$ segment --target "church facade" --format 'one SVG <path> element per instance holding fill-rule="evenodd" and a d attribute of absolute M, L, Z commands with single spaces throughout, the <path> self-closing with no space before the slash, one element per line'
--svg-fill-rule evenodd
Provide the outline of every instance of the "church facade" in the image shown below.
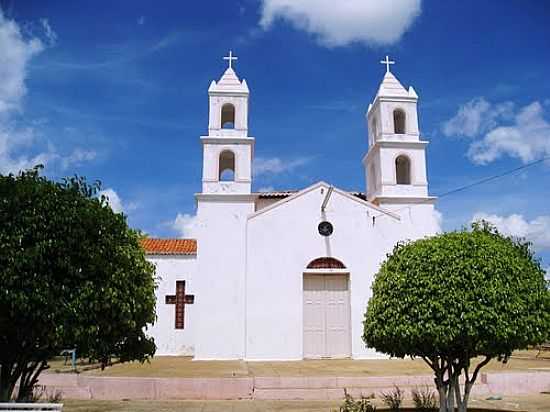
<path fill-rule="evenodd" d="M 255 137 L 248 135 L 248 109 L 249 89 L 245 80 L 240 80 L 233 68 L 231 54 L 228 68 L 218 82 L 213 81 L 209 88 L 209 113 L 208 134 L 200 137 L 203 149 L 202 191 L 197 195 L 196 239 L 145 239 L 143 243 L 148 259 L 155 264 L 160 278 L 157 294 L 157 322 L 148 330 L 155 338 L 158 355 L 187 355 L 199 359 L 294 360 L 308 358 L 365 358 L 381 356 L 362 342 L 362 322 L 374 277 L 382 261 L 399 240 L 423 238 L 439 230 L 434 208 L 435 197 L 429 196 L 426 169 L 426 142 L 420 138 L 417 113 L 417 95 L 412 87 L 405 89 L 389 69 L 388 58 L 386 73 L 366 114 L 368 133 L 368 150 L 362 160 L 365 172 L 365 192 L 347 192 L 322 181 L 295 192 L 252 192 Z"/>

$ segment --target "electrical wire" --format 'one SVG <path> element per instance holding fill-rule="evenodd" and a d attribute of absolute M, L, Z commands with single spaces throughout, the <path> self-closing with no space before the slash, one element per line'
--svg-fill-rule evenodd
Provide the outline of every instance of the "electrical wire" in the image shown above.
<path fill-rule="evenodd" d="M 517 172 L 531 167 L 541 163 L 547 160 L 550 160 L 550 156 L 547 156 L 537 160 L 509 170 L 503 172 L 499 174 L 484 178 L 475 182 L 459 187 L 435 196 L 440 199 L 447 196 L 451 195 L 470 189 L 470 188 L 484 184 L 512 174 Z M 416 203 L 412 206 L 433 202 L 433 197 L 424 201 Z M 390 210 L 394 213 L 396 213 L 411 207 L 411 204 L 406 206 L 395 210 Z M 384 212 L 373 216 L 373 223 L 376 218 L 381 216 L 385 216 Z"/>

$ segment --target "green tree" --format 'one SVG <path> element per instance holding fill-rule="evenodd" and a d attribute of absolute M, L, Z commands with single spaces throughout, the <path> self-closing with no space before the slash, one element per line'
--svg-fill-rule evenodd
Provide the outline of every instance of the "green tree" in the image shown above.
<path fill-rule="evenodd" d="M 373 295 L 369 301 L 365 315 L 363 340 L 369 346 L 395 357 L 403 358 L 407 356 L 422 358 L 433 370 L 440 401 L 440 412 L 454 411 L 455 402 L 459 412 L 466 412 L 470 392 L 481 368 L 494 359 L 506 362 L 513 351 L 543 342 L 549 336 L 550 322 L 550 297 L 540 264 L 534 257 L 527 242 L 500 235 L 495 228 L 484 222 L 472 224 L 472 230 L 447 233 L 407 243 L 399 243 L 381 266 L 373 284 Z M 458 383 L 462 374 L 464 386 Z"/>
<path fill-rule="evenodd" d="M 104 196 L 98 197 L 99 183 L 90 186 L 83 178 L 69 178 L 57 183 L 40 176 L 40 167 L 16 175 L 0 176 L 0 401 L 9 400 L 19 379 L 18 401 L 28 399 L 41 372 L 48 368 L 48 359 L 66 348 L 76 348 L 79 356 L 100 361 L 104 367 L 113 356 L 124 362 L 132 360 L 144 361 L 155 353 L 154 340 L 145 334 L 145 327 L 155 320 L 155 278 L 153 265 L 146 261 L 137 232 L 128 228 L 125 216 L 112 212 Z"/>

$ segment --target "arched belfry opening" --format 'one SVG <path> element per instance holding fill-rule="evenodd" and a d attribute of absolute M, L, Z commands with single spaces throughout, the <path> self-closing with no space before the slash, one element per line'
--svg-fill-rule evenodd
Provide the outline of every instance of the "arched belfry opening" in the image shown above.
<path fill-rule="evenodd" d="M 229 150 L 225 150 L 220 153 L 219 160 L 219 181 L 235 181 L 235 156 L 233 152 Z"/>
<path fill-rule="evenodd" d="M 406 132 L 406 116 L 405 112 L 401 109 L 395 109 L 393 113 L 394 127 L 394 133 L 397 134 L 405 134 Z"/>
<path fill-rule="evenodd" d="M 411 178 L 410 174 L 411 170 L 410 160 L 406 155 L 401 155 L 396 158 L 395 162 L 396 174 L 396 184 L 402 184 L 407 185 L 411 184 Z"/>
<path fill-rule="evenodd" d="M 235 107 L 232 103 L 227 103 L 222 106 L 221 113 L 221 127 L 225 129 L 234 129 L 235 125 Z"/>

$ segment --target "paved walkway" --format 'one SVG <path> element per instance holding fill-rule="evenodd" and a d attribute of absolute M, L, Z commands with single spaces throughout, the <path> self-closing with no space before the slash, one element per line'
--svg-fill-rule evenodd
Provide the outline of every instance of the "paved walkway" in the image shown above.
<path fill-rule="evenodd" d="M 91 401 L 64 401 L 64 412 L 147 412 L 151 411 L 160 412 L 296 412 L 330 412 L 337 411 L 341 401 Z M 550 395 L 538 394 L 538 395 L 515 397 L 505 397 L 501 400 L 471 399 L 470 407 L 500 408 L 513 411 L 546 412 L 550 411 Z M 375 404 L 381 405 L 378 399 Z"/>

